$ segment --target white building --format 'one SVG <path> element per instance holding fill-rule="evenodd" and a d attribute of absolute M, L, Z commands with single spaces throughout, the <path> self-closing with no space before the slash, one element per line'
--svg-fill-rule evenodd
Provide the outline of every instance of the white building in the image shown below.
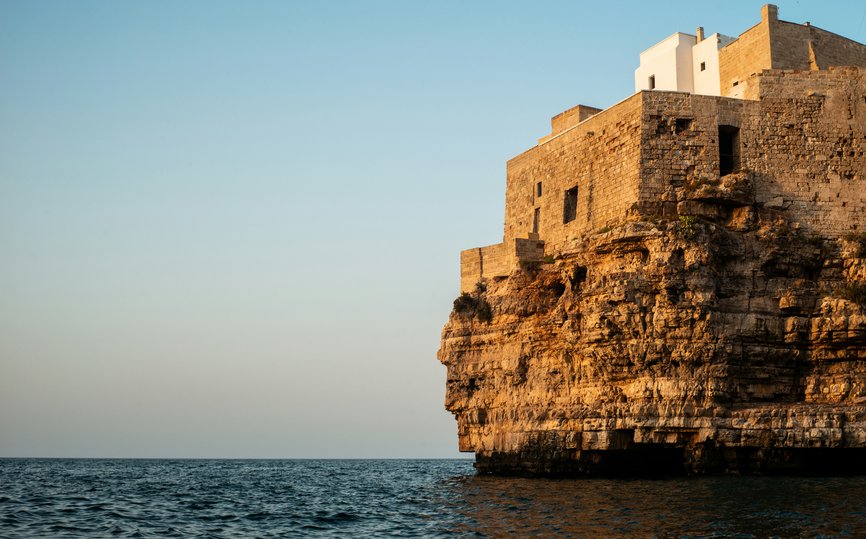
<path fill-rule="evenodd" d="M 732 37 L 716 33 L 706 38 L 703 37 L 703 28 L 698 28 L 695 36 L 679 32 L 640 53 L 640 66 L 635 70 L 635 91 L 654 90 L 680 91 L 698 94 L 717 96 L 721 95 L 719 73 L 719 50 L 736 39 Z"/>

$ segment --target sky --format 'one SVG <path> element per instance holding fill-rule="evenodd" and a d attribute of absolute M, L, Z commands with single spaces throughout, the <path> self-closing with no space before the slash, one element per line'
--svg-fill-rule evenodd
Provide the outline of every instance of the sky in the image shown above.
<path fill-rule="evenodd" d="M 458 458 L 456 422 L 444 409 L 445 369 L 436 358 L 440 334 L 459 289 L 459 250 L 501 242 L 506 161 L 549 132 L 549 118 L 578 103 L 606 108 L 631 94 L 639 52 L 677 31 L 737 35 L 760 20 L 760 2 L 645 2 L 283 1 L 0 1 L 0 457 Z M 779 1 L 780 19 L 813 24 L 864 43 L 866 8 L 861 2 Z"/>

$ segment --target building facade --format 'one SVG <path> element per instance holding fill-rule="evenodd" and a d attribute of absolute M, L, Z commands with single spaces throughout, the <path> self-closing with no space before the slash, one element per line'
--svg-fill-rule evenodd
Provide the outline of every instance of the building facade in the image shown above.
<path fill-rule="evenodd" d="M 676 215 L 685 191 L 735 180 L 747 185 L 752 203 L 786 209 L 808 231 L 834 238 L 866 227 L 866 46 L 818 28 L 779 20 L 776 6 L 765 5 L 760 22 L 735 39 L 716 34 L 706 38 L 677 33 L 641 54 L 641 65 L 635 74 L 637 93 L 606 110 L 579 105 L 552 118 L 550 135 L 540 138 L 537 145 L 508 161 L 504 242 L 461 252 L 461 290 L 467 292 L 486 279 L 507 276 L 524 261 L 538 261 L 572 251 L 585 235 L 633 219 Z"/>

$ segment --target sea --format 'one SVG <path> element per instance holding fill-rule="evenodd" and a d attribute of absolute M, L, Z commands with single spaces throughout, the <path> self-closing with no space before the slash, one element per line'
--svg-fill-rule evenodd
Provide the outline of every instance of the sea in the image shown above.
<path fill-rule="evenodd" d="M 713 537 L 750 538 L 779 537 L 866 537 L 866 477 L 772 477 L 748 476 L 682 477 L 643 479 L 532 479 L 476 475 L 471 460 L 165 460 L 109 459 L 0 459 L 0 538 L 61 537 L 529 537 Z"/>

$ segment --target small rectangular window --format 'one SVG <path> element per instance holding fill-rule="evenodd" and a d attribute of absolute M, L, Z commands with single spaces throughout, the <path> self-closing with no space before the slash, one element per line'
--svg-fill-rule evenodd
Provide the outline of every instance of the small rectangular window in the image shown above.
<path fill-rule="evenodd" d="M 539 230 L 540 220 L 540 208 L 535 208 L 534 210 L 533 219 L 533 223 L 532 232 L 536 234 L 537 234 Z"/>
<path fill-rule="evenodd" d="M 575 220 L 577 215 L 578 187 L 574 187 L 565 191 L 563 213 L 563 224 L 568 223 Z"/>
<path fill-rule="evenodd" d="M 736 172 L 740 169 L 740 143 L 739 128 L 732 126 L 719 125 L 719 141 L 720 175 L 724 176 L 731 173 Z"/>
<path fill-rule="evenodd" d="M 542 195 L 542 182 L 537 182 L 536 189 L 536 197 L 541 197 Z"/>
<path fill-rule="evenodd" d="M 706 67 L 706 63 L 705 62 L 701 62 L 700 65 L 700 71 L 705 71 Z"/>
<path fill-rule="evenodd" d="M 679 134 L 691 129 L 692 119 L 684 118 L 677 118 L 675 121 L 675 133 Z"/>
<path fill-rule="evenodd" d="M 655 75 L 651 75 L 648 80 L 648 86 L 650 90 L 654 90 L 656 86 Z"/>

